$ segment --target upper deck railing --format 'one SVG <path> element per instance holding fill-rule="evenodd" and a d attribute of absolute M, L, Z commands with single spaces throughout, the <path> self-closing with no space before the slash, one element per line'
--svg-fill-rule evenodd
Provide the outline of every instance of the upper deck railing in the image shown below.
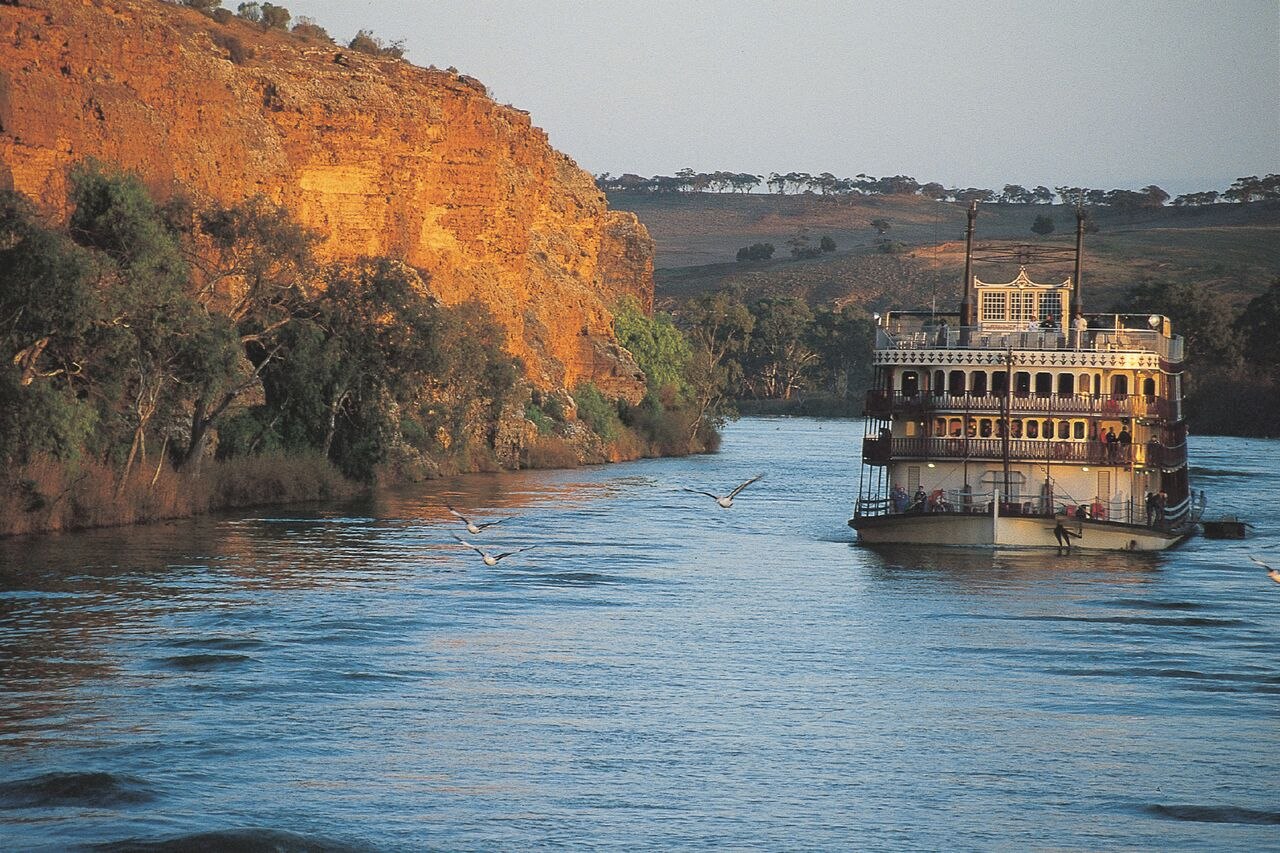
<path fill-rule="evenodd" d="M 1087 415 L 1109 417 L 1133 417 L 1159 419 L 1172 419 L 1176 411 L 1171 402 L 1162 397 L 1137 395 L 1045 394 L 1029 392 L 1017 392 L 1007 396 L 1003 394 L 951 394 L 944 391 L 924 391 L 910 394 L 873 388 L 866 393 L 864 411 L 868 416 L 887 417 L 893 414 L 964 413 L 1004 412 L 1006 406 L 1012 416 L 1019 417 L 1027 415 L 1051 416 L 1062 415 Z"/>
<path fill-rule="evenodd" d="M 1181 362 L 1184 356 L 1183 337 L 1166 334 L 1164 328 L 1167 324 L 1163 317 L 1155 316 L 1157 328 L 1151 326 L 1152 315 L 1084 315 L 1089 324 L 1086 329 L 1036 328 L 1014 329 L 1008 323 L 961 327 L 954 325 L 955 315 L 906 313 L 888 313 L 881 318 L 877 331 L 877 348 L 907 350 L 937 349 L 956 350 L 1057 350 L 1111 352 L 1150 352 L 1169 362 Z"/>

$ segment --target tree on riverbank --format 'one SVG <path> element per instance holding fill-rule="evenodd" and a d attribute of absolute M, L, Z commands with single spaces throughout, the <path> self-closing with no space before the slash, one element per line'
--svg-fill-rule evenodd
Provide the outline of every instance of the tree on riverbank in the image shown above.
<path fill-rule="evenodd" d="M 312 254 L 317 238 L 264 198 L 198 206 L 180 194 L 159 206 L 135 176 L 92 161 L 71 169 L 66 226 L 46 222 L 28 200 L 12 192 L 0 194 L 0 452 L 4 485 L 16 498 L 0 506 L 0 532 L 41 528 L 30 518 L 4 518 L 5 512 L 42 513 L 47 527 L 167 517 L 214 506 L 298 495 L 296 490 L 253 478 L 275 476 L 278 466 L 224 466 L 238 459 L 278 458 L 315 469 L 316 492 L 336 493 L 334 466 L 351 481 L 372 481 L 379 473 L 411 476 L 518 465 L 525 430 L 556 422 L 566 442 L 548 461 L 563 464 L 652 453 L 682 453 L 715 445 L 715 418 L 699 407 L 689 378 L 690 345 L 666 317 L 647 317 L 635 305 L 621 307 L 619 332 L 647 373 L 650 391 L 640 406 L 604 401 L 623 428 L 586 451 L 575 443 L 569 397 L 535 392 L 547 409 L 534 405 L 519 362 L 505 350 L 505 333 L 478 301 L 445 307 L 429 294 L 430 275 L 389 257 L 320 264 Z M 65 520 L 49 509 L 60 503 L 77 507 Z M 229 469 L 250 480 L 236 485 L 223 476 Z"/>

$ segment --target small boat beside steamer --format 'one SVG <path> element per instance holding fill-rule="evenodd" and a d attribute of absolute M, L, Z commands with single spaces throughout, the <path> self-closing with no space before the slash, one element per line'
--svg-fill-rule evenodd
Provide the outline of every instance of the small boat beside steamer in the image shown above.
<path fill-rule="evenodd" d="M 1075 248 L 1045 245 L 974 249 L 975 207 L 968 209 L 963 294 L 958 312 L 893 311 L 877 317 L 874 386 L 868 393 L 859 491 L 851 524 L 863 543 L 1155 551 L 1175 545 L 1194 532 L 1204 501 L 1196 502 L 1189 484 L 1183 400 L 1184 342 L 1162 315 L 1085 314 L 1082 297 L 1083 214 L 1078 211 Z M 1073 262 L 1073 274 L 1058 282 L 1033 281 L 1027 267 Z M 1011 281 L 987 282 L 974 275 L 974 263 L 991 263 L 1019 269 Z"/>

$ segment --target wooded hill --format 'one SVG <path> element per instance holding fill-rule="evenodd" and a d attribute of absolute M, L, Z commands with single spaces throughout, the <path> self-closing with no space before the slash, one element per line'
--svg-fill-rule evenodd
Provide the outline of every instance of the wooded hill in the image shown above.
<path fill-rule="evenodd" d="M 691 193 L 637 194 L 609 193 L 610 207 L 636 212 L 656 242 L 656 293 L 660 301 L 683 298 L 737 284 L 753 295 L 801 296 L 814 305 L 854 304 L 867 309 L 927 307 L 935 297 L 941 310 L 951 310 L 957 302 L 963 266 L 964 203 L 934 201 L 917 195 L 842 196 Z M 1131 286 L 1144 281 L 1191 283 L 1235 310 L 1264 291 L 1280 273 L 1280 201 L 1261 201 L 1123 211 L 1088 206 L 1092 232 L 1086 235 L 1084 277 L 1088 310 L 1108 310 Z M 1074 209 L 1063 204 L 981 204 L 977 225 L 977 243 L 1073 243 Z M 739 249 L 766 242 L 776 247 L 771 260 L 736 262 Z M 823 237 L 831 237 L 836 249 L 795 260 L 790 253 L 796 242 L 817 248 Z M 1030 230 L 1038 216 L 1053 219 L 1054 232 L 1043 236 Z M 1031 270 L 1033 278 L 1048 281 L 1071 270 L 1067 268 Z M 991 281 L 1017 271 L 980 267 L 977 274 Z"/>

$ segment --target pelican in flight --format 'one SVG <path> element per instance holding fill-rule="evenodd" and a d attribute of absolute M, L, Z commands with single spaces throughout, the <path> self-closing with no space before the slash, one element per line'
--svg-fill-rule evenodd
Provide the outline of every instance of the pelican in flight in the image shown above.
<path fill-rule="evenodd" d="M 719 496 L 709 492 L 684 487 L 683 490 L 692 493 L 705 495 L 714 499 L 720 507 L 727 509 L 733 505 L 733 501 L 736 496 L 749 486 L 762 478 L 762 474 L 749 479 L 735 487 L 727 496 Z"/>
<path fill-rule="evenodd" d="M 494 521 L 478 524 L 474 523 L 455 509 L 450 504 L 446 503 L 445 506 L 450 513 L 462 521 L 469 533 L 473 535 L 477 535 L 483 530 L 509 520 L 514 517 L 502 518 Z"/>
<path fill-rule="evenodd" d="M 464 540 L 456 535 L 454 535 L 455 540 L 479 554 L 486 566 L 494 566 L 500 561 L 505 558 L 524 551 L 529 550 L 537 546 L 529 546 L 511 551 L 501 553 L 496 555 L 492 555 L 471 543 Z"/>
<path fill-rule="evenodd" d="M 1266 569 L 1270 578 L 1280 584 L 1280 571 L 1274 568 L 1255 557 L 1251 555 L 1249 557 L 1252 561 Z"/>

